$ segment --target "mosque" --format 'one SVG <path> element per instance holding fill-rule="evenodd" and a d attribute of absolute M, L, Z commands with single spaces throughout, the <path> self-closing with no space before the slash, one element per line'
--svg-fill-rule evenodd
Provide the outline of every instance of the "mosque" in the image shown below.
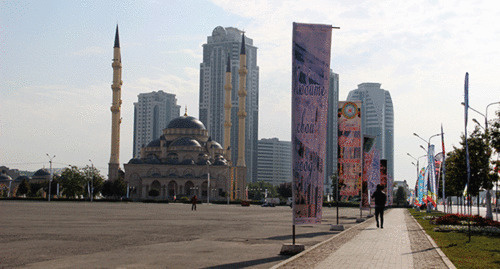
<path fill-rule="evenodd" d="M 174 200 L 184 196 L 189 198 L 197 194 L 198 200 L 224 201 L 229 198 L 231 200 L 246 200 L 246 165 L 244 156 L 245 139 L 239 139 L 238 145 L 239 153 L 234 163 L 230 159 L 231 153 L 230 136 L 231 120 L 230 116 L 231 102 L 231 72 L 229 56 L 226 70 L 225 95 L 225 121 L 224 125 L 226 137 L 224 147 L 209 137 L 208 131 L 202 122 L 186 113 L 182 116 L 172 120 L 164 130 L 160 138 L 154 140 L 141 149 L 140 158 L 134 158 L 124 165 L 125 175 L 125 181 L 129 187 L 128 196 L 134 200 L 156 199 L 161 200 Z M 108 178 L 112 181 L 116 179 L 118 169 L 119 141 L 119 126 L 121 122 L 119 115 L 121 102 L 120 98 L 121 84 L 121 61 L 117 26 L 115 40 L 113 70 L 113 83 L 112 130 L 111 153 Z M 246 65 L 245 38 L 243 33 L 240 54 L 240 67 L 238 71 L 240 77 L 238 95 L 239 99 L 238 116 L 240 136 L 245 134 L 245 127 Z"/>

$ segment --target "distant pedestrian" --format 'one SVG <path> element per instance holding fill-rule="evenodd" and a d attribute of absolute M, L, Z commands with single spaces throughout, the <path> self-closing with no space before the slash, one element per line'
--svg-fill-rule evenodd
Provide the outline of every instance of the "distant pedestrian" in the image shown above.
<path fill-rule="evenodd" d="M 379 226 L 379 214 L 380 216 L 380 228 L 383 228 L 383 215 L 387 198 L 386 194 L 382 191 L 384 187 L 380 184 L 378 184 L 377 187 L 376 191 L 372 194 L 372 198 L 376 199 L 375 200 L 375 217 L 377 224 L 377 229 Z"/>
<path fill-rule="evenodd" d="M 197 197 L 198 196 L 194 195 L 191 200 L 192 206 L 192 210 L 195 210 L 196 212 Z"/>

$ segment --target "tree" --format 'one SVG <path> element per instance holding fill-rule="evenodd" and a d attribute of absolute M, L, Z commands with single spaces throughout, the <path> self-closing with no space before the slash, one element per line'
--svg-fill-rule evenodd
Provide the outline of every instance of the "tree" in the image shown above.
<path fill-rule="evenodd" d="M 19 186 L 17 190 L 17 195 L 19 195 L 19 196 L 28 194 L 30 191 L 30 186 L 26 179 L 23 179 Z"/>
<path fill-rule="evenodd" d="M 63 193 L 68 197 L 72 197 L 76 198 L 80 195 L 84 195 L 84 187 L 87 181 L 84 172 L 76 166 L 70 166 L 70 168 L 66 168 L 61 175 L 60 179 L 60 183 Z"/>
<path fill-rule="evenodd" d="M 283 183 L 278 186 L 276 190 L 277 190 L 277 192 L 281 197 L 285 199 L 289 197 L 292 197 L 292 183 L 290 182 L 286 182 L 288 183 Z"/>
<path fill-rule="evenodd" d="M 494 150 L 498 153 L 500 153 L 500 110 L 496 111 L 496 117 L 493 121 L 493 123 L 491 127 L 489 127 L 489 134 L 490 144 Z"/>
<path fill-rule="evenodd" d="M 406 193 L 404 187 L 400 186 L 399 186 L 396 192 L 395 198 L 396 196 L 396 202 L 399 207 L 402 204 L 406 204 L 406 198 L 407 200 Z"/>
<path fill-rule="evenodd" d="M 263 181 L 259 181 L 257 182 L 248 184 L 248 199 L 253 200 L 261 200 L 265 198 L 265 192 L 267 188 L 268 197 L 277 197 L 277 193 L 275 187 L 271 184 Z"/>
<path fill-rule="evenodd" d="M 470 175 L 470 186 L 467 187 L 471 195 L 478 195 L 480 188 L 487 189 L 491 189 L 494 178 L 490 173 L 489 160 L 491 155 L 491 151 L 486 143 L 484 136 L 477 126 L 468 139 L 469 151 Z M 462 135 L 461 148 L 454 147 L 453 151 L 449 152 L 446 161 L 446 196 L 461 196 L 467 182 L 467 176 L 465 142 L 465 137 Z"/>
<path fill-rule="evenodd" d="M 86 178 L 86 184 L 90 184 L 91 188 L 93 184 L 94 189 L 93 193 L 94 197 L 98 194 L 102 192 L 104 183 L 104 178 L 100 173 L 100 172 L 97 168 L 88 165 L 82 169 L 82 171 Z M 85 187 L 84 193 L 88 198 L 88 188 Z"/>
<path fill-rule="evenodd" d="M 108 198 L 119 198 L 125 196 L 126 194 L 127 189 L 127 185 L 124 180 L 120 177 L 120 178 L 113 181 L 109 180 L 106 180 L 103 184 L 102 191 L 102 195 Z"/>

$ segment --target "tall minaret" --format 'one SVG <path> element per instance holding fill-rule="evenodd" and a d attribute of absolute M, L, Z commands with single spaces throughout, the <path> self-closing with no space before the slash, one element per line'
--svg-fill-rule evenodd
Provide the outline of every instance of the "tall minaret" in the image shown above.
<path fill-rule="evenodd" d="M 238 124 L 238 155 L 237 166 L 242 167 L 246 167 L 245 156 L 245 117 L 246 119 L 245 102 L 247 93 L 246 90 L 246 76 L 247 72 L 246 63 L 245 38 L 244 34 L 243 32 L 240 54 L 239 82 L 239 89 L 238 93 L 239 99 L 239 109 L 237 114 L 239 119 Z"/>
<path fill-rule="evenodd" d="M 121 98 L 121 88 L 122 82 L 121 78 L 122 72 L 121 55 L 120 50 L 119 39 L 118 24 L 116 28 L 114 47 L 113 64 L 112 62 L 113 74 L 113 83 L 111 87 L 112 88 L 113 96 L 111 110 L 112 114 L 111 147 L 111 155 L 109 164 L 108 179 L 111 180 L 116 180 L 119 176 L 118 172 L 119 168 L 119 155 L 120 133 L 120 123 L 121 125 L 120 110 L 122 101 Z"/>
<path fill-rule="evenodd" d="M 225 93 L 225 102 L 224 106 L 225 110 L 224 135 L 224 150 L 226 150 L 226 159 L 230 162 L 231 156 L 231 151 L 230 147 L 231 141 L 231 125 L 232 127 L 231 118 L 231 94 L 232 88 L 231 77 L 230 54 L 228 53 L 227 59 L 227 63 L 225 79 L 225 87 L 224 85 Z"/>

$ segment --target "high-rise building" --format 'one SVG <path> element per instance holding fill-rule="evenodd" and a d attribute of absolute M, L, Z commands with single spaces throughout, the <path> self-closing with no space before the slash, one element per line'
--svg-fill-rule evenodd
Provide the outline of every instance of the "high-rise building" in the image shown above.
<path fill-rule="evenodd" d="M 212 35 L 207 37 L 207 43 L 203 45 L 203 61 L 200 66 L 199 118 L 209 130 L 209 134 L 215 141 L 219 141 L 222 145 L 226 144 L 224 139 L 225 103 L 225 78 L 228 56 L 231 70 L 231 133 L 231 160 L 234 166 L 238 158 L 239 120 L 238 116 L 239 98 L 239 79 L 240 55 L 242 48 L 242 40 L 243 32 L 237 28 L 217 26 L 213 31 Z M 246 55 L 246 86 L 245 109 L 246 113 L 245 124 L 245 159 L 247 171 L 247 182 L 253 182 L 257 177 L 257 151 L 258 129 L 258 116 L 259 68 L 257 64 L 257 49 L 253 44 L 253 40 L 244 35 L 244 51 Z"/>
<path fill-rule="evenodd" d="M 328 106 L 327 119 L 327 129 L 326 152 L 325 174 L 324 189 L 324 194 L 332 194 L 332 183 L 331 176 L 337 173 L 337 157 L 338 147 L 337 143 L 338 139 L 338 117 L 339 85 L 339 75 L 331 71 L 330 73 L 329 86 Z"/>
<path fill-rule="evenodd" d="M 170 121 L 180 116 L 180 107 L 177 103 L 177 100 L 175 94 L 166 93 L 160 90 L 159 92 L 144 93 L 138 94 L 138 102 L 134 103 L 134 126 L 133 149 L 133 158 L 139 158 L 141 149 L 143 147 L 152 141 L 159 138 L 162 134 L 163 129 L 165 129 Z"/>
<path fill-rule="evenodd" d="M 262 139 L 258 140 L 257 181 L 262 181 L 276 185 L 283 183 L 292 181 L 292 158 L 291 141 L 281 141 L 277 138 L 271 138 L 269 139 Z"/>
<path fill-rule="evenodd" d="M 363 83 L 358 85 L 358 89 L 350 91 L 347 98 L 348 101 L 362 101 L 362 133 L 375 137 L 376 141 L 376 147 L 379 151 L 382 159 L 387 159 L 387 173 L 389 178 L 394 179 L 394 116 L 393 105 L 390 93 L 387 91 L 380 88 L 382 84 L 378 83 Z"/>

